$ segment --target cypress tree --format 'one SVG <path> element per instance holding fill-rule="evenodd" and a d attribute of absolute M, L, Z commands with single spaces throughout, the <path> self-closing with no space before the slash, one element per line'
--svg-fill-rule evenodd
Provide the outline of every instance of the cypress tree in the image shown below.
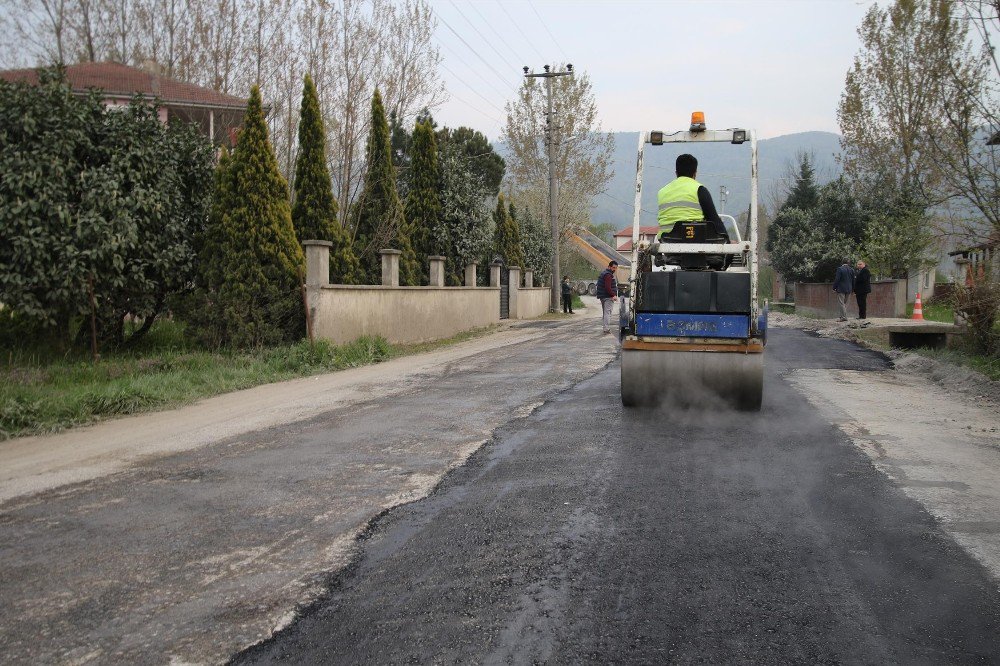
<path fill-rule="evenodd" d="M 295 172 L 295 201 L 291 214 L 296 235 L 300 244 L 306 240 L 325 240 L 333 243 L 330 253 L 330 278 L 333 283 L 350 284 L 359 268 L 348 234 L 337 221 L 338 206 L 332 191 L 332 184 L 326 160 L 325 134 L 316 89 L 310 75 L 305 74 L 299 128 L 299 147 Z"/>
<path fill-rule="evenodd" d="M 495 229 L 495 243 L 496 251 L 503 259 L 507 266 L 517 266 L 525 270 L 525 260 L 522 249 L 516 220 L 511 217 L 510 210 L 505 201 L 503 194 L 499 194 L 494 214 Z"/>
<path fill-rule="evenodd" d="M 254 85 L 249 99 L 244 124 L 233 152 L 221 174 L 215 217 L 219 226 L 208 238 L 219 245 L 213 252 L 218 262 L 215 284 L 210 285 L 217 311 L 220 343 L 238 347 L 261 346 L 294 340 L 301 335 L 304 325 L 299 277 L 304 268 L 304 259 L 292 225 L 287 184 L 280 174 L 265 122 L 259 89 Z"/>
<path fill-rule="evenodd" d="M 448 240 L 442 223 L 440 191 L 441 179 L 438 163 L 436 141 L 431 123 L 417 121 L 413 135 L 410 165 L 410 185 L 406 203 L 407 232 L 420 266 L 421 279 L 426 283 L 429 269 L 428 255 L 448 255 Z"/>
<path fill-rule="evenodd" d="M 380 93 L 376 90 L 372 98 L 371 117 L 371 128 L 367 143 L 366 153 L 367 163 L 363 189 L 355 208 L 356 246 L 364 283 L 379 284 L 381 279 L 380 249 L 390 247 L 403 251 L 400 260 L 400 283 L 407 285 L 419 285 L 419 264 L 406 232 L 404 211 L 398 195 L 395 170 L 392 160 L 389 129 Z"/>
<path fill-rule="evenodd" d="M 806 211 L 810 211 L 816 207 L 819 201 L 819 190 L 815 182 L 815 171 L 808 154 L 800 154 L 799 159 L 799 170 L 795 177 L 796 181 L 781 209 L 796 208 Z"/>

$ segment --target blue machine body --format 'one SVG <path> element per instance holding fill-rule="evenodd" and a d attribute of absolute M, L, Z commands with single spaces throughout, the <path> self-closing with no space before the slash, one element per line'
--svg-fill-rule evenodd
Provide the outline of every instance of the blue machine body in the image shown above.
<path fill-rule="evenodd" d="M 636 335 L 645 336 L 684 337 L 745 339 L 750 337 L 750 329 L 749 316 L 742 314 L 693 314 L 671 313 L 636 313 Z"/>

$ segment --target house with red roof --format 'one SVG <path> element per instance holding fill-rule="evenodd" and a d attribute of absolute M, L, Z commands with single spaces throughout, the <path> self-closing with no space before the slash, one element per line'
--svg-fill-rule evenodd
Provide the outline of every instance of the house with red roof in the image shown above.
<path fill-rule="evenodd" d="M 632 226 L 630 225 L 614 234 L 615 245 L 617 250 L 627 252 L 632 251 Z M 653 240 L 658 232 L 658 226 L 641 226 L 639 238 L 640 242 L 644 240 L 650 242 Z"/>
<path fill-rule="evenodd" d="M 165 123 L 173 118 L 195 124 L 217 145 L 224 143 L 234 144 L 237 130 L 242 124 L 246 108 L 245 99 L 167 77 L 155 71 L 155 67 L 139 68 L 112 62 L 89 63 L 65 66 L 67 82 L 74 94 L 86 95 L 93 89 L 98 90 L 106 106 L 127 105 L 137 94 L 151 103 L 158 102 L 160 120 Z M 12 82 L 22 81 L 32 84 L 38 84 L 38 69 L 0 70 L 0 79 Z"/>

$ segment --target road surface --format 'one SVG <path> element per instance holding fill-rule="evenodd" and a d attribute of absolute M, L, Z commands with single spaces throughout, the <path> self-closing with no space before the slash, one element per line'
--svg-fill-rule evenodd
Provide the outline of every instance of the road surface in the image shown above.
<path fill-rule="evenodd" d="M 834 661 L 911 663 L 997 661 L 997 573 L 1000 569 L 1000 450 L 995 415 L 897 373 L 878 355 L 791 329 L 771 330 L 763 413 L 749 416 L 716 410 L 639 413 L 620 408 L 614 340 L 600 334 L 594 307 L 586 317 L 560 322 L 541 321 L 420 357 L 222 396 L 181 410 L 126 419 L 48 438 L 0 444 L 0 663 L 252 663 L 495 662 Z M 952 418 L 975 430 L 947 429 Z"/>
<path fill-rule="evenodd" d="M 995 663 L 1000 657 L 1000 598 L 995 579 L 945 533 L 923 507 L 905 494 L 785 379 L 796 371 L 816 369 L 877 373 L 888 369 L 884 358 L 841 341 L 820 339 L 795 330 L 774 330 L 768 345 L 765 409 L 754 417 L 715 409 L 680 413 L 623 411 L 617 401 L 617 364 L 554 398 L 524 421 L 509 426 L 426 499 L 388 514 L 367 536 L 358 563 L 332 580 L 330 592 L 275 638 L 236 657 L 235 663 L 712 663 Z"/>

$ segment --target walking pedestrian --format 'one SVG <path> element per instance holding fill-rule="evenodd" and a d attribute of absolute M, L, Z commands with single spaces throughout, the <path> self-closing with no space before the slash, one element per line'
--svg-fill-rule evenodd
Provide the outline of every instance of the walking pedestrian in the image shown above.
<path fill-rule="evenodd" d="M 568 275 L 564 275 L 561 284 L 561 290 L 563 313 L 573 314 L 572 305 L 572 289 L 570 285 Z"/>
<path fill-rule="evenodd" d="M 837 268 L 833 284 L 833 290 L 837 293 L 838 297 L 841 314 L 837 321 L 847 321 L 847 304 L 854 287 L 854 275 L 850 265 L 850 260 L 845 258 L 841 266 Z"/>
<path fill-rule="evenodd" d="M 615 272 L 618 266 L 617 261 L 611 260 L 607 268 L 602 271 L 598 278 L 596 288 L 596 295 L 600 300 L 602 305 L 603 319 L 603 331 L 606 335 L 611 332 L 611 317 L 614 304 L 618 299 L 618 287 Z"/>
<path fill-rule="evenodd" d="M 866 303 L 868 295 L 871 291 L 871 274 L 864 261 L 859 260 L 856 265 L 857 271 L 854 283 L 854 291 L 857 301 L 860 320 L 865 320 L 867 313 L 867 305 Z"/>

